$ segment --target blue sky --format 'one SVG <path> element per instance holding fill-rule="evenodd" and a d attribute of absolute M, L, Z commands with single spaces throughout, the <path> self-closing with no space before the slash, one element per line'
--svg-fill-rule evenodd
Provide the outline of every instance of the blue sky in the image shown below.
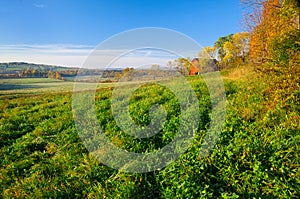
<path fill-rule="evenodd" d="M 106 39 L 120 32 L 136 28 L 149 27 L 158 27 L 171 29 L 182 33 L 192 38 L 203 46 L 212 45 L 221 36 L 241 31 L 240 23 L 242 19 L 242 10 L 239 0 L 183 0 L 179 1 L 161 0 L 68 0 L 0 0 L 0 61 L 18 61 L 41 62 L 65 65 L 82 65 L 84 59 L 93 48 Z M 61 55 L 48 59 L 52 56 L 51 49 L 57 53 L 57 49 L 61 50 Z M 78 55 L 75 60 L 69 53 L 73 50 Z M 48 52 L 48 57 L 44 54 Z"/>

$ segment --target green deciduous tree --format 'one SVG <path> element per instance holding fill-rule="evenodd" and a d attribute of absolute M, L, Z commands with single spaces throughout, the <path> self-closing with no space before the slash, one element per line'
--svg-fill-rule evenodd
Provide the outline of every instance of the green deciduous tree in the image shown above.
<path fill-rule="evenodd" d="M 246 62 L 246 58 L 248 54 L 249 50 L 249 41 L 250 37 L 248 32 L 238 32 L 240 33 L 231 34 L 227 36 L 223 37 L 220 37 L 214 46 L 215 48 L 218 52 L 218 59 L 220 68 L 223 68 L 229 66 L 237 66 L 241 64 Z"/>
<path fill-rule="evenodd" d="M 222 65 L 222 61 L 226 55 L 224 47 L 224 43 L 227 42 L 231 42 L 233 37 L 233 34 L 232 34 L 225 36 L 221 37 L 214 43 L 214 47 L 216 48 L 218 56 L 218 58 L 220 65 Z"/>

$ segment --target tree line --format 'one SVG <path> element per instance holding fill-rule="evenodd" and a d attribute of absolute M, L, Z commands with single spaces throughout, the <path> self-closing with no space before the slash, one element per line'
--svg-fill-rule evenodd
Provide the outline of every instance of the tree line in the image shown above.
<path fill-rule="evenodd" d="M 299 54 L 300 46 L 300 16 L 299 12 L 300 0 L 241 0 L 244 10 L 244 17 L 243 24 L 245 31 L 227 35 L 221 37 L 215 42 L 213 46 L 206 46 L 199 52 L 196 64 L 200 72 L 207 72 L 213 70 L 220 70 L 232 67 L 238 67 L 242 65 L 254 66 L 259 70 L 267 72 L 279 67 L 283 70 L 288 69 L 298 71 L 299 62 L 300 58 Z M 186 75 L 190 74 L 191 69 L 195 67 L 194 59 L 188 58 L 180 58 L 176 60 L 168 63 L 169 67 L 174 68 Z"/>

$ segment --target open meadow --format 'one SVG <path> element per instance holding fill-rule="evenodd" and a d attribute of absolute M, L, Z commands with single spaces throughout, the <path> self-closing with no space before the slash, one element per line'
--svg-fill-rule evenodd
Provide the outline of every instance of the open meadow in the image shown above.
<path fill-rule="evenodd" d="M 52 93 L 69 92 L 73 91 L 74 83 L 75 82 L 70 81 L 66 81 L 47 78 L 20 78 L 18 79 L 0 79 L 0 95 L 19 94 L 35 94 Z M 104 84 L 88 83 L 84 83 L 83 81 L 82 86 L 88 85 L 97 85 L 100 87 L 108 87 L 114 85 L 108 83 Z"/>
<path fill-rule="evenodd" d="M 226 120 L 220 138 L 210 154 L 203 158 L 198 157 L 202 141 L 210 122 L 211 103 L 206 85 L 200 76 L 188 77 L 189 82 L 195 92 L 199 102 L 200 124 L 192 144 L 178 159 L 163 169 L 145 173 L 127 173 L 113 169 L 103 164 L 89 154 L 82 142 L 75 127 L 72 110 L 72 95 L 73 83 L 47 79 L 14 79 L 0 80 L 0 192 L 2 198 L 124 198 L 260 198 L 298 198 L 300 191 L 300 181 L 299 156 L 300 152 L 299 117 L 299 100 L 300 90 L 296 91 L 285 101 L 282 109 L 282 101 L 276 104 L 270 103 L 267 85 L 255 78 L 249 78 L 247 74 L 242 74 L 229 70 L 223 72 L 226 94 Z M 138 89 L 131 97 L 129 109 L 134 121 L 140 125 L 148 124 L 150 119 L 148 112 L 151 104 L 159 102 L 167 109 L 167 119 L 159 134 L 147 139 L 135 138 L 122 132 L 114 120 L 111 110 L 111 98 L 113 90 L 113 84 L 102 84 L 98 89 L 95 97 L 96 113 L 99 124 L 103 126 L 105 134 L 114 145 L 131 152 L 149 152 L 157 150 L 164 146 L 172 140 L 178 128 L 180 107 L 176 98 L 168 89 L 156 84 L 146 84 Z"/>
<path fill-rule="evenodd" d="M 129 1 L 118 0 L 86 1 L 2 0 L 0 6 L 0 199 L 27 198 L 147 199 L 185 199 L 202 198 L 235 199 L 239 198 L 264 199 L 300 199 L 300 0 L 248 0 L 218 1 L 196 0 L 183 1 L 153 0 Z"/>

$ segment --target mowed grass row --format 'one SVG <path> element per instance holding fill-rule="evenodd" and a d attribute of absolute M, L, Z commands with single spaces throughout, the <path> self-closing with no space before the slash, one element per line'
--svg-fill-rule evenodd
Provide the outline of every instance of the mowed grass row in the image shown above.
<path fill-rule="evenodd" d="M 227 99 L 227 112 L 226 121 L 219 140 L 212 153 L 200 160 L 198 154 L 210 120 L 210 99 L 205 83 L 198 77 L 190 77 L 189 81 L 198 97 L 201 121 L 192 146 L 178 159 L 162 170 L 140 174 L 134 174 L 117 171 L 106 166 L 90 155 L 81 141 L 75 127 L 72 111 L 72 93 L 68 92 L 62 93 L 14 95 L 2 95 L 0 103 L 0 184 L 0 190 L 3 198 L 24 197 L 38 198 L 42 197 L 87 198 L 241 198 L 249 197 L 294 198 L 299 197 L 300 189 L 299 152 L 299 92 L 295 92 L 289 99 L 284 101 L 285 108 L 279 105 L 271 109 L 267 108 L 268 104 L 268 96 L 264 94 L 265 85 L 258 81 L 226 80 L 225 84 Z M 147 139 L 137 139 L 127 135 L 116 125 L 111 112 L 111 96 L 114 88 L 100 88 L 96 95 L 96 112 L 98 120 L 107 135 L 116 146 L 132 152 L 146 152 L 158 150 L 172 140 L 178 128 L 178 102 L 170 90 L 155 84 L 149 84 L 140 88 L 135 92 L 130 101 L 130 107 L 131 116 L 138 125 L 145 125 L 149 123 L 149 109 L 152 104 L 159 103 L 165 107 L 168 113 L 167 121 L 158 135 Z"/>

